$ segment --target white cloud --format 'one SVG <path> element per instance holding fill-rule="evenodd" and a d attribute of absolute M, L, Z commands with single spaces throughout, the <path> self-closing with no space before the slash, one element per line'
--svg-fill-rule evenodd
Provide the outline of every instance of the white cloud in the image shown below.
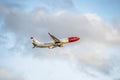
<path fill-rule="evenodd" d="M 62 80 L 60 79 L 65 80 L 67 79 L 72 80 L 76 79 L 77 80 L 81 79 L 86 80 L 105 80 L 107 79 L 112 80 L 111 77 L 110 77 L 106 75 L 102 74 L 96 70 L 85 66 L 80 65 L 79 68 L 80 69 L 77 69 L 77 65 L 74 64 L 76 63 L 72 63 L 65 60 L 61 60 L 60 58 L 43 58 L 45 59 L 34 58 L 30 55 L 25 57 L 18 55 L 16 55 L 12 56 L 8 59 L 7 60 L 8 64 L 5 65 L 10 65 L 8 66 L 16 71 L 23 73 L 23 75 L 26 77 L 23 79 L 28 80 L 33 80 L 33 79 L 37 80 L 41 79 L 46 80 L 57 80 L 55 79 Z"/>
<path fill-rule="evenodd" d="M 0 67 L 0 80 L 25 80 L 20 76 L 14 75 L 9 71 L 7 69 L 3 68 Z"/>
<path fill-rule="evenodd" d="M 81 13 L 76 14 L 72 14 L 62 11 L 57 12 L 53 14 L 48 12 L 47 9 L 41 8 L 37 8 L 37 9 L 29 13 L 27 13 L 23 11 L 19 11 L 13 10 L 6 14 L 5 13 L 4 20 L 4 28 L 13 33 L 14 33 L 16 38 L 15 39 L 14 46 L 12 49 L 12 53 L 19 54 L 17 53 L 29 54 L 33 54 L 34 57 L 39 57 L 40 59 L 44 57 L 47 57 L 47 64 L 49 64 L 49 61 L 51 57 L 55 59 L 56 58 L 67 59 L 69 62 L 69 60 L 80 65 L 84 65 L 85 69 L 88 67 L 86 66 L 90 67 L 94 68 L 96 72 L 100 70 L 101 73 L 98 75 L 104 75 L 103 78 L 98 78 L 101 80 L 106 80 L 106 76 L 109 76 L 104 74 L 104 70 L 108 70 L 108 74 L 111 69 L 109 69 L 110 65 L 111 64 L 107 54 L 108 49 L 106 48 L 109 48 L 108 45 L 109 44 L 116 46 L 116 44 L 120 44 L 120 34 L 118 30 L 111 25 L 107 23 L 100 17 L 95 14 L 90 13 L 84 14 L 79 14 Z M 45 41 L 50 40 L 49 37 L 50 36 L 46 36 L 48 31 L 52 33 L 59 38 L 62 38 L 70 36 L 77 36 L 81 38 L 81 40 L 80 41 L 73 44 L 67 45 L 63 48 L 57 48 L 53 50 L 43 49 L 31 49 L 32 45 L 29 39 L 30 36 L 32 35 L 36 37 L 41 41 Z M 89 80 L 85 78 L 86 76 L 87 78 L 88 74 L 84 72 L 81 74 L 85 74 L 85 77 L 83 77 L 87 80 Z M 29 75 L 29 71 L 28 70 L 27 76 L 31 77 L 31 75 Z M 22 64 L 20 67 L 21 69 L 21 66 L 26 67 Z M 94 74 L 94 70 L 91 70 L 91 68 L 90 69 Z M 34 72 L 34 70 L 36 68 L 32 68 Z M 3 10 L 0 12 L 4 12 Z M 59 74 L 61 75 L 63 72 Z M 49 68 L 46 69 L 50 70 Z M 110 56 L 111 58 L 113 57 L 111 56 Z M 89 69 L 88 72 L 90 72 Z M 58 65 L 60 64 L 55 64 Z M 37 70 L 39 69 L 38 67 Z M 103 69 L 103 73 L 102 71 Z"/>
<path fill-rule="evenodd" d="M 103 42 L 111 44 L 119 44 L 120 42 L 119 31 L 111 26 L 112 25 L 108 24 L 101 18 L 95 14 L 90 13 L 84 14 L 70 14 L 66 12 L 59 13 L 59 12 L 52 14 L 51 14 L 45 10 L 43 9 L 45 8 L 40 8 L 38 9 L 37 9 L 33 12 L 29 13 L 14 11 L 9 13 L 5 18 L 5 24 L 6 28 L 7 28 L 18 34 L 20 36 L 30 36 L 28 35 L 37 33 L 38 34 L 49 31 L 52 32 L 57 35 L 61 35 L 59 36 L 62 37 L 62 35 L 67 35 L 63 37 L 66 37 L 72 35 L 76 35 L 81 37 L 82 40 L 89 40 L 93 41 L 102 42 L 103 44 Z M 59 30 L 59 34 L 58 32 Z"/>

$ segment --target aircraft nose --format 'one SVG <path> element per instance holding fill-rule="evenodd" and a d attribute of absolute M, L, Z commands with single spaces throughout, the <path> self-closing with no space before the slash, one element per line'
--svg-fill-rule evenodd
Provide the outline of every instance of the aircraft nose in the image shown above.
<path fill-rule="evenodd" d="M 70 37 L 68 38 L 69 42 L 74 42 L 80 40 L 80 38 L 78 37 Z"/>

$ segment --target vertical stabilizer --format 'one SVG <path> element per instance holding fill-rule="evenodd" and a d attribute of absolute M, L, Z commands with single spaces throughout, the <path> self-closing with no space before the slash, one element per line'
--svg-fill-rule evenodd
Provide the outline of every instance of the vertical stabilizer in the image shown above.
<path fill-rule="evenodd" d="M 37 47 L 38 45 L 39 47 L 40 42 L 36 39 L 33 37 L 31 37 L 32 43 L 34 46 L 33 48 Z"/>

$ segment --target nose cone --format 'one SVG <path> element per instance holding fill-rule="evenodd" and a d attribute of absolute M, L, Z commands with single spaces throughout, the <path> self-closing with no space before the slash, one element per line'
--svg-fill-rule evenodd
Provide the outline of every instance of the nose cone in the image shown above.
<path fill-rule="evenodd" d="M 69 42 L 74 42 L 80 40 L 80 38 L 78 37 L 70 37 L 68 38 Z"/>

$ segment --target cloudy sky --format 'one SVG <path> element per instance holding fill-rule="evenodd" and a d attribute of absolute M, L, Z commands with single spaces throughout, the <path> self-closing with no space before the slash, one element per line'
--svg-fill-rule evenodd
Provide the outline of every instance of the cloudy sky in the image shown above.
<path fill-rule="evenodd" d="M 0 56 L 0 80 L 120 80 L 120 14 L 120 0 L 0 0 L 0 51 L 1 49 Z M 47 33 L 49 32 L 53 34 L 59 38 L 66 38 L 70 36 L 77 36 L 81 38 L 81 40 L 77 42 L 66 45 L 62 48 L 48 49 L 39 49 L 41 48 L 32 49 L 33 45 L 31 43 L 30 37 L 32 36 L 36 37 L 39 41 L 46 42 L 52 40 Z"/>

